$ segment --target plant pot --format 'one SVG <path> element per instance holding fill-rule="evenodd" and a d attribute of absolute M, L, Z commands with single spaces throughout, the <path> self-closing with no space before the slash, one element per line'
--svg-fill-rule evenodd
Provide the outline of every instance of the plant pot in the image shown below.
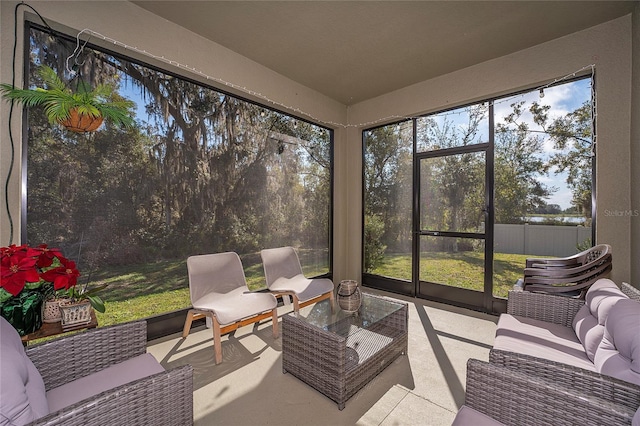
<path fill-rule="evenodd" d="M 61 323 L 63 331 L 68 329 L 87 324 L 91 322 L 91 305 L 89 300 L 80 300 L 82 301 L 73 302 L 69 301 L 60 303 L 59 308 L 61 315 Z"/>
<path fill-rule="evenodd" d="M 91 116 L 78 113 L 77 109 L 72 109 L 68 118 L 64 120 L 59 121 L 59 123 L 69 130 L 73 132 L 79 133 L 90 132 L 97 130 L 102 124 L 104 119 L 102 116 L 96 117 Z"/>
<path fill-rule="evenodd" d="M 18 332 L 21 337 L 39 330 L 42 325 L 42 305 L 44 297 L 41 291 L 36 289 L 32 290 L 25 289 L 20 294 L 5 301 L 0 309 L 0 313 Z"/>
<path fill-rule="evenodd" d="M 354 280 L 344 280 L 339 283 L 337 294 L 337 298 L 338 304 L 342 310 L 353 314 L 359 310 L 362 300 L 361 292 L 358 287 L 358 282 Z"/>
<path fill-rule="evenodd" d="M 68 301 L 68 298 L 55 298 L 53 299 L 49 299 L 44 301 L 42 308 L 42 321 L 45 323 L 55 323 L 61 321 L 61 315 L 59 307 L 60 303 Z"/>

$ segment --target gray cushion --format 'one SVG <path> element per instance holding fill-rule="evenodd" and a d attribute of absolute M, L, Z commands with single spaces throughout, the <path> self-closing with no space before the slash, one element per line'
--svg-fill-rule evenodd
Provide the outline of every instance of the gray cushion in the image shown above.
<path fill-rule="evenodd" d="M 45 394 L 45 386 L 41 376 L 31 361 L 26 355 L 19 334 L 4 318 L 0 317 L 0 424 L 24 425 L 48 414 L 49 410 Z"/>
<path fill-rule="evenodd" d="M 573 323 L 573 327 L 578 338 L 583 345 L 585 351 L 589 359 L 593 362 L 596 351 L 602 339 L 604 332 L 604 325 L 598 324 L 598 319 L 592 315 L 588 306 L 584 305 L 578 312 L 575 317 Z"/>
<path fill-rule="evenodd" d="M 451 426 L 504 426 L 503 423 L 499 422 L 476 410 L 465 405 L 463 405 L 458 412 Z"/>
<path fill-rule="evenodd" d="M 50 390 L 46 392 L 46 396 L 50 410 L 53 412 L 98 394 L 102 392 L 139 379 L 158 373 L 165 371 L 163 367 L 158 363 L 152 355 L 147 353 L 124 361 L 97 372 L 71 382 Z"/>
<path fill-rule="evenodd" d="M 281 277 L 274 281 L 269 288 L 270 291 L 278 292 L 279 291 L 286 291 L 295 293 L 298 298 L 301 302 L 312 299 L 323 294 L 333 291 L 334 287 L 331 280 L 324 278 L 309 279 L 304 277 L 304 275 L 300 274 L 290 278 Z"/>
<path fill-rule="evenodd" d="M 617 286 L 614 282 L 609 279 L 603 278 L 595 282 L 586 293 L 585 304 L 576 315 L 573 321 L 573 327 L 578 338 L 582 344 L 588 357 L 592 362 L 594 361 L 595 353 L 604 335 L 604 325 L 609 314 L 614 304 L 619 300 L 628 298 Z"/>
<path fill-rule="evenodd" d="M 640 385 L 640 303 L 629 299 L 621 299 L 614 306 L 609 315 L 605 324 L 603 338 L 595 354 L 594 363 L 598 372 Z"/>
<path fill-rule="evenodd" d="M 277 300 L 272 294 L 266 293 L 252 293 L 248 291 L 247 287 L 239 287 L 226 293 L 210 292 L 197 300 L 193 301 L 193 307 L 202 310 L 209 310 L 214 312 L 218 321 L 222 325 L 230 324 L 242 319 L 250 317 L 263 312 L 269 311 L 277 307 Z"/>
<path fill-rule="evenodd" d="M 595 371 L 595 366 L 588 358 L 582 345 L 572 328 L 548 322 L 506 314 L 502 314 L 498 322 L 494 348 L 500 350 L 526 354 L 580 367 L 588 370 Z"/>

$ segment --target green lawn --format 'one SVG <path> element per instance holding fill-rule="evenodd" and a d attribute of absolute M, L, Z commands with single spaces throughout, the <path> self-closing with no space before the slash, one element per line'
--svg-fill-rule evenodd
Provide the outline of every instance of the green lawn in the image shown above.
<path fill-rule="evenodd" d="M 480 252 L 467 251 L 455 253 L 423 253 L 421 258 L 420 275 L 421 280 L 443 284 L 480 291 L 483 291 L 484 254 Z M 494 258 L 494 295 L 498 297 L 507 297 L 508 291 L 523 274 L 526 259 L 530 255 L 522 255 L 495 253 Z M 410 280 L 411 276 L 411 256 L 407 254 L 393 254 L 385 256 L 384 262 L 372 272 L 379 275 Z"/>
<path fill-rule="evenodd" d="M 90 278 L 91 282 L 97 284 L 106 283 L 110 284 L 101 294 L 106 303 L 107 310 L 104 314 L 97 313 L 99 324 L 103 326 L 161 314 L 190 306 L 186 261 L 168 261 L 149 264 L 114 267 L 93 273 Z M 422 256 L 421 277 L 433 282 L 482 291 L 483 285 L 481 276 L 483 265 L 482 253 L 470 252 L 462 252 L 454 254 L 429 253 Z M 526 255 L 496 254 L 494 262 L 494 294 L 499 297 L 506 297 L 516 280 L 522 276 Z M 411 277 L 411 256 L 406 254 L 386 255 L 384 263 L 373 272 L 390 277 L 402 278 Z M 250 255 L 243 258 L 247 282 L 252 291 L 265 287 L 264 277 L 259 255 Z M 313 275 L 313 271 L 305 271 L 308 275 Z"/>
<path fill-rule="evenodd" d="M 89 278 L 92 285 L 109 284 L 100 294 L 107 305 L 105 314 L 96 313 L 100 326 L 109 325 L 160 314 L 186 308 L 190 306 L 186 260 L 179 261 L 167 261 L 148 264 L 113 267 L 92 273 Z M 266 287 L 263 269 L 259 253 L 242 256 L 247 284 L 251 290 L 255 291 Z M 318 275 L 327 270 L 328 266 L 319 265 L 317 270 L 305 268 L 304 272 L 309 276 Z M 312 256 L 312 253 L 300 252 L 301 262 L 305 262 L 305 256 Z"/>

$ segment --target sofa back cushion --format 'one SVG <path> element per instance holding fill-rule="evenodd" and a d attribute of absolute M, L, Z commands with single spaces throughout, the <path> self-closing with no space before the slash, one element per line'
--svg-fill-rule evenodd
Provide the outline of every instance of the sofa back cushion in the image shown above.
<path fill-rule="evenodd" d="M 43 379 L 31 361 L 26 355 L 19 335 L 12 325 L 0 316 L 0 377 L 0 425 L 24 425 L 48 414 L 49 411 Z"/>
<path fill-rule="evenodd" d="M 596 351 L 594 363 L 598 372 L 640 385 L 640 302 L 628 299 L 618 300 L 611 310 L 604 327 L 604 336 Z"/>
<path fill-rule="evenodd" d="M 574 319 L 573 324 L 573 328 L 578 338 L 582 344 L 588 357 L 592 362 L 594 361 L 595 353 L 604 335 L 604 325 L 611 310 L 615 303 L 622 299 L 627 299 L 627 297 L 617 286 L 614 282 L 608 279 L 600 279 L 593 284 L 589 289 L 585 297 L 585 305 L 579 310 Z"/>

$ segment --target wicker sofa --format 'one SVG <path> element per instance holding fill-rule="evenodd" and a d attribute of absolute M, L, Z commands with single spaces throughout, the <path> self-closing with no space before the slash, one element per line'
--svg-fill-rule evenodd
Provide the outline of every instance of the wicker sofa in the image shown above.
<path fill-rule="evenodd" d="M 107 425 L 184 425 L 193 423 L 193 375 L 191 366 L 182 366 L 166 371 L 146 350 L 146 321 L 140 321 L 96 329 L 36 345 L 24 348 L 18 334 L 7 321 L 1 318 L 0 323 L 0 425 L 85 425 L 98 423 Z"/>
<path fill-rule="evenodd" d="M 626 283 L 620 288 L 611 280 L 603 278 L 592 285 L 583 300 L 525 291 L 510 291 L 506 313 L 499 318 L 493 349 L 496 351 L 518 353 L 574 366 L 603 374 L 640 385 L 640 302 L 640 292 Z"/>
<path fill-rule="evenodd" d="M 513 291 L 509 293 L 508 312 L 500 316 L 493 348 L 490 352 L 489 363 L 470 359 L 467 368 L 466 399 L 453 424 L 458 425 L 549 425 L 627 425 L 640 426 L 640 300 L 640 291 L 627 284 L 618 287 L 609 279 L 600 279 L 590 288 L 583 300 L 525 291 Z"/>
<path fill-rule="evenodd" d="M 640 386 L 575 367 L 523 355 L 506 353 L 489 363 L 471 358 L 467 364 L 466 392 L 465 403 L 454 420 L 453 426 L 465 426 L 516 425 L 520 426 L 603 425 L 640 425 L 640 415 L 637 410 L 640 405 Z"/>

